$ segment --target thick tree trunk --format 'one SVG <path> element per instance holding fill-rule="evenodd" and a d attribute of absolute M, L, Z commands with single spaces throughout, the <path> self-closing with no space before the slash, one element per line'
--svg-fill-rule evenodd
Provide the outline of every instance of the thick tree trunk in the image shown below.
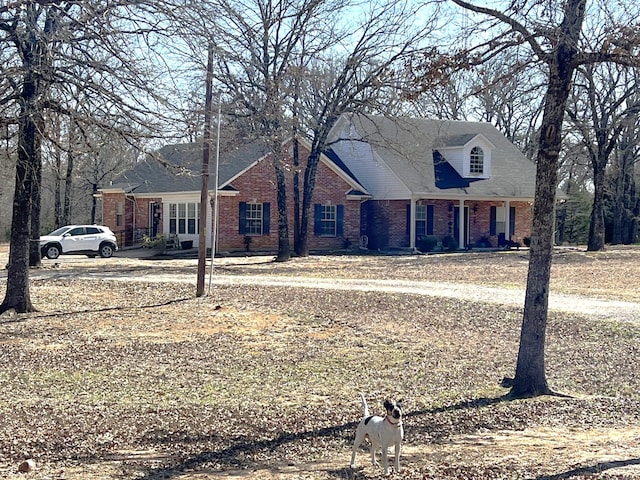
<path fill-rule="evenodd" d="M 545 103 L 537 161 L 536 186 L 532 223 L 531 247 L 523 318 L 515 378 L 509 396 L 514 397 L 529 397 L 552 393 L 548 387 L 545 369 L 545 352 L 546 330 L 548 315 L 548 304 L 554 228 L 554 217 L 558 172 L 558 159 L 562 138 L 561 133 L 565 111 L 575 69 L 576 47 L 584 18 L 585 0 L 570 0 L 565 7 L 565 17 L 559 29 L 561 33 L 558 44 L 549 61 L 549 83 L 545 98 Z"/>
<path fill-rule="evenodd" d="M 274 164 L 275 168 L 277 185 L 277 200 L 278 222 L 278 253 L 275 261 L 282 262 L 290 260 L 291 256 L 288 223 L 287 206 L 286 183 L 285 169 L 282 164 L 280 152 L 278 152 L 279 158 L 274 160 Z"/>
<path fill-rule="evenodd" d="M 305 173 L 303 189 L 303 199 L 301 216 L 299 242 L 296 253 L 301 256 L 309 256 L 309 241 L 308 237 L 309 225 L 309 221 L 312 209 L 312 201 L 316 178 L 318 164 L 320 156 L 320 152 L 311 152 L 307 162 Z"/>
<path fill-rule="evenodd" d="M 42 165 L 40 153 L 36 153 L 38 160 L 33 162 L 33 181 L 31 185 L 30 222 L 30 234 L 29 255 L 29 267 L 41 267 L 41 255 L 39 241 L 41 226 L 41 193 L 42 171 Z M 42 123 L 38 128 L 43 127 Z"/>
<path fill-rule="evenodd" d="M 15 187 L 7 280 L 7 285 L 5 297 L 0 307 L 0 313 L 12 309 L 19 313 L 24 313 L 36 310 L 31 303 L 29 283 L 29 252 L 32 206 L 34 188 L 39 188 L 33 175 L 40 169 L 40 162 L 41 116 L 34 104 L 37 94 L 37 82 L 28 76 L 24 81 L 23 99 L 19 132 L 18 158 L 16 166 Z"/>
<path fill-rule="evenodd" d="M 293 145 L 293 166 L 294 170 L 293 175 L 293 193 L 294 215 L 294 253 L 299 254 L 301 242 L 301 209 L 300 198 L 301 200 L 300 191 L 300 171 L 299 148 L 299 143 L 296 137 L 294 138 Z"/>
<path fill-rule="evenodd" d="M 601 165 L 603 161 L 597 160 L 598 165 L 594 166 L 594 195 L 587 249 L 589 251 L 597 251 L 604 250 L 605 244 L 604 200 L 605 168 Z"/>

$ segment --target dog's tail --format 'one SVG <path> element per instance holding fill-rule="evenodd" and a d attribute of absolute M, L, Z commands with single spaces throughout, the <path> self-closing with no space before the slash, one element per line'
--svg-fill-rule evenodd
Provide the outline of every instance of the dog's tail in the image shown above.
<path fill-rule="evenodd" d="M 366 400 L 366 399 L 363 393 L 360 393 L 361 400 L 363 412 L 364 412 L 364 417 L 368 417 L 371 415 L 370 414 Z"/>

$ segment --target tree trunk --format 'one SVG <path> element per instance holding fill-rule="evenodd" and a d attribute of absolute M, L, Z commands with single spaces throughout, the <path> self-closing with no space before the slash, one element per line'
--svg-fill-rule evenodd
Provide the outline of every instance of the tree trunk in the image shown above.
<path fill-rule="evenodd" d="M 603 167 L 602 162 L 599 158 L 595 163 L 594 168 L 594 195 L 587 250 L 590 251 L 597 251 L 604 250 L 605 242 L 604 201 L 605 173 L 606 160 Z"/>
<path fill-rule="evenodd" d="M 273 153 L 279 156 L 274 161 L 277 184 L 277 200 L 278 222 L 278 253 L 275 261 L 282 262 L 290 260 L 291 254 L 288 225 L 286 185 L 286 179 L 285 170 L 282 163 L 282 155 L 279 149 Z"/>
<path fill-rule="evenodd" d="M 576 48 L 584 18 L 586 0 L 569 0 L 565 7 L 565 16 L 559 30 L 559 39 L 555 50 L 549 60 L 549 82 L 546 94 L 537 159 L 536 186 L 532 223 L 531 247 L 523 318 L 515 378 L 509 395 L 516 398 L 536 396 L 552 393 L 548 387 L 545 369 L 545 345 L 554 226 L 554 217 L 558 172 L 558 160 L 562 139 L 561 133 L 565 111 L 575 69 Z"/>
<path fill-rule="evenodd" d="M 33 140 L 37 141 L 37 154 L 38 160 L 33 162 L 32 166 L 33 170 L 33 177 L 31 185 L 30 222 L 30 234 L 29 255 L 29 267 L 41 267 L 41 255 L 39 243 L 41 224 L 40 216 L 41 212 L 41 195 L 42 173 L 42 166 L 39 142 L 39 137 Z M 37 127 L 42 131 L 44 123 L 40 121 Z"/>
<path fill-rule="evenodd" d="M 67 167 L 65 179 L 64 205 L 63 216 L 63 225 L 68 225 L 72 223 L 72 196 L 73 180 L 74 158 L 73 153 L 70 151 L 68 155 Z"/>
<path fill-rule="evenodd" d="M 98 190 L 98 185 L 94 183 L 92 186 L 92 200 L 91 209 L 90 222 L 91 224 L 95 224 L 96 222 L 97 204 L 97 197 L 96 197 Z"/>
<path fill-rule="evenodd" d="M 617 156 L 615 172 L 612 181 L 614 185 L 613 211 L 612 226 L 612 234 L 611 243 L 615 245 L 624 243 L 624 237 L 623 230 L 625 222 L 625 213 L 627 209 L 626 195 L 625 194 L 626 190 L 625 186 L 627 182 L 627 177 L 625 162 L 625 154 L 623 152 Z"/>
<path fill-rule="evenodd" d="M 294 252 L 299 255 L 301 243 L 301 224 L 300 185 L 300 172 L 299 149 L 299 144 L 298 139 L 294 137 L 293 144 L 293 192 L 294 214 Z"/>
<path fill-rule="evenodd" d="M 312 151 L 308 159 L 305 171 L 303 190 L 303 198 L 298 249 L 296 253 L 301 256 L 309 256 L 308 236 L 309 224 L 312 208 L 312 201 L 316 178 L 318 164 L 320 156 L 320 152 Z"/>
<path fill-rule="evenodd" d="M 63 226 L 62 219 L 63 221 L 62 210 L 62 187 L 61 189 L 62 179 L 61 170 L 62 168 L 61 155 L 59 151 L 57 151 L 56 156 L 55 186 L 54 189 L 54 203 L 55 225 L 56 229 Z"/>
<path fill-rule="evenodd" d="M 30 172 L 31 168 L 29 155 L 21 148 L 18 157 L 16 168 L 16 181 L 14 198 L 8 270 L 7 275 L 7 285 L 5 297 L 0 307 L 0 313 L 13 309 L 20 314 L 35 310 L 30 300 L 29 275 L 29 251 L 30 225 L 29 204 L 31 200 L 31 186 L 32 180 Z M 26 146 L 22 139 L 20 144 Z"/>
<path fill-rule="evenodd" d="M 31 303 L 29 283 L 29 251 L 32 207 L 32 203 L 34 198 L 33 189 L 39 187 L 34 176 L 40 167 L 41 151 L 42 117 L 35 104 L 38 96 L 38 82 L 30 75 L 26 75 L 22 95 L 22 108 L 20 114 L 18 156 L 16 166 L 15 187 L 7 280 L 7 285 L 5 297 L 0 307 L 0 313 L 12 309 L 19 313 L 24 313 L 36 310 Z"/>

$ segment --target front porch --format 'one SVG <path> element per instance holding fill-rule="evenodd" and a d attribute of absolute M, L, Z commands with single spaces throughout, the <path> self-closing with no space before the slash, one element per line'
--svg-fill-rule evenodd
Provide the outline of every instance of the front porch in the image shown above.
<path fill-rule="evenodd" d="M 448 250 L 459 250 L 473 248 L 497 248 L 524 243 L 525 238 L 530 235 L 531 217 L 531 203 L 525 201 L 473 199 L 437 199 L 415 198 L 411 200 L 370 201 L 363 204 L 362 231 L 369 238 L 369 247 L 383 250 L 394 248 L 405 248 L 423 250 L 426 243 L 437 242 L 438 246 Z"/>

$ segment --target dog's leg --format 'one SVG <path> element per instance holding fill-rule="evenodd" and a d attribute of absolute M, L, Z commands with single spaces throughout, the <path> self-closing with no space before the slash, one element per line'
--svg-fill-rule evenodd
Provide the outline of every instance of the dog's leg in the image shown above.
<path fill-rule="evenodd" d="M 389 475 L 389 471 L 388 452 L 388 446 L 383 444 L 382 449 L 382 461 L 384 472 L 384 476 Z"/>
<path fill-rule="evenodd" d="M 350 465 L 351 468 L 355 468 L 356 463 L 355 462 L 357 450 L 365 439 L 365 432 L 363 427 L 362 429 L 360 424 L 356 431 L 356 437 L 353 446 L 352 455 Z"/>
<path fill-rule="evenodd" d="M 378 463 L 376 459 L 376 451 L 378 450 L 379 446 L 374 440 L 370 438 L 371 442 L 371 461 L 373 466 L 378 466 Z"/>
<path fill-rule="evenodd" d="M 399 442 L 395 444 L 395 472 L 398 473 L 400 472 L 400 466 L 399 461 L 401 450 L 401 443 Z"/>

